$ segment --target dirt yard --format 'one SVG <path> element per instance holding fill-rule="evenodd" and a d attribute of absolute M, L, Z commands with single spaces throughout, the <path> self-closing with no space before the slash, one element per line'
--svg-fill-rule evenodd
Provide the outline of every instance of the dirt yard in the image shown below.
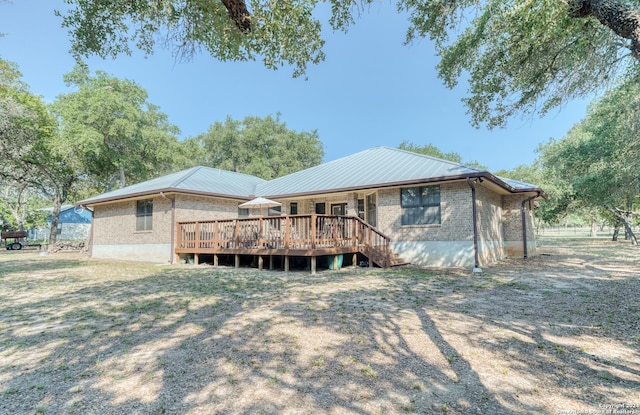
<path fill-rule="evenodd" d="M 159 266 L 90 260 L 79 254 L 40 255 L 36 252 L 8 251 L 0 253 L 0 414 L 514 414 L 640 414 L 640 248 L 599 240 L 542 242 L 542 255 L 526 260 L 509 260 L 473 276 L 469 270 L 443 270 L 403 267 L 387 271 L 362 268 L 322 272 L 317 275 L 197 266 Z"/>

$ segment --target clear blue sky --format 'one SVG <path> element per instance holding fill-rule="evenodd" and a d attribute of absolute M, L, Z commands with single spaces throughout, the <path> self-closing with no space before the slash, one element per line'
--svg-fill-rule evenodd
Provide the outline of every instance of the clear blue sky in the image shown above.
<path fill-rule="evenodd" d="M 461 84 L 455 91 L 445 88 L 434 70 L 437 61 L 431 41 L 425 39 L 409 46 L 402 46 L 408 21 L 390 3 L 382 2 L 371 7 L 346 34 L 326 28 L 326 61 L 308 69 L 308 80 L 292 77 L 290 67 L 275 71 L 264 68 L 260 62 L 219 62 L 204 53 L 187 62 L 177 62 L 168 51 L 158 49 L 154 55 L 146 58 L 139 52 L 132 57 L 122 56 L 115 60 L 89 59 L 90 70 L 102 70 L 115 77 L 133 80 L 148 91 L 150 102 L 158 106 L 181 131 L 181 139 L 205 132 L 213 122 L 224 120 L 228 114 L 236 120 L 251 115 L 263 117 L 279 112 L 289 128 L 299 131 L 318 130 L 325 152 L 326 162 L 375 146 L 397 147 L 404 139 L 420 145 L 432 143 L 442 151 L 459 153 L 465 162 L 475 160 L 495 171 L 532 163 L 537 145 L 551 138 L 560 138 L 585 115 L 586 101 L 577 101 L 543 118 L 511 119 L 506 129 L 492 130 L 472 128 L 461 100 L 468 86 Z M 0 31 L 6 35 L 0 38 L 0 57 L 18 64 L 32 92 L 43 96 L 46 102 L 52 102 L 57 95 L 71 91 L 62 82 L 62 75 L 72 70 L 74 63 L 68 52 L 70 46 L 67 33 L 53 11 L 65 7 L 63 0 L 25 0 L 8 3 L 0 1 Z"/>

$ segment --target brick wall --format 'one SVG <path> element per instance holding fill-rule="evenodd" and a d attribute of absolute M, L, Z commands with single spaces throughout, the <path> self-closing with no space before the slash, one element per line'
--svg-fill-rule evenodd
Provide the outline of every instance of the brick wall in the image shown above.
<path fill-rule="evenodd" d="M 480 265 L 494 263 L 504 258 L 503 222 L 502 196 L 488 189 L 480 184 L 476 184 L 477 215 L 479 259 Z"/>
<path fill-rule="evenodd" d="M 391 237 L 393 241 L 464 241 L 473 240 L 473 230 L 471 196 L 471 191 L 468 185 L 463 182 L 440 184 L 441 206 L 441 225 L 427 225 L 401 226 L 400 189 L 386 189 L 378 191 L 378 227 L 382 232 Z"/>
<path fill-rule="evenodd" d="M 170 243 L 171 233 L 171 201 L 159 196 L 153 198 L 152 231 L 136 231 L 136 201 L 127 201 L 95 206 L 93 224 L 94 222 L 93 245 L 118 245 Z"/>
<path fill-rule="evenodd" d="M 522 256 L 524 252 L 522 233 L 521 203 L 529 196 L 521 194 L 503 196 L 503 206 L 505 250 L 508 256 Z M 536 246 L 534 230 L 534 219 L 532 201 L 525 203 L 525 217 L 527 233 L 527 248 L 529 256 L 536 254 Z"/>
<path fill-rule="evenodd" d="M 175 218 L 176 222 L 195 221 L 236 218 L 238 217 L 238 205 L 242 202 L 218 198 L 205 197 L 188 195 L 176 195 L 176 200 L 175 205 L 176 211 Z M 258 214 L 259 209 L 253 209 L 251 213 Z"/>

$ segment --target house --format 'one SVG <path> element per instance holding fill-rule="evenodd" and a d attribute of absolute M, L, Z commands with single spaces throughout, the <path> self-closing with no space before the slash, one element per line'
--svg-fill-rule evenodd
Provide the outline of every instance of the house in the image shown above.
<path fill-rule="evenodd" d="M 92 214 L 89 210 L 85 209 L 80 206 L 68 205 L 62 205 L 61 207 L 57 229 L 57 240 L 62 241 L 87 241 L 91 226 Z M 39 240 L 48 241 L 50 233 L 50 226 L 52 219 L 52 215 L 53 207 L 41 209 L 41 210 L 49 213 L 47 220 L 48 226 L 45 228 L 35 228 L 28 231 L 28 237 L 32 240 Z"/>
<path fill-rule="evenodd" d="M 497 177 L 491 173 L 452 162 L 393 148 L 376 147 L 340 159 L 268 181 L 253 176 L 205 167 L 196 167 L 83 200 L 77 205 L 91 208 L 94 212 L 90 251 L 93 257 L 151 261 L 164 263 L 182 261 L 207 262 L 230 261 L 237 266 L 248 258 L 262 268 L 265 257 L 289 268 L 289 259 L 309 259 L 311 271 L 315 271 L 317 259 L 329 258 L 329 267 L 345 254 L 347 263 L 366 262 L 384 267 L 403 262 L 424 266 L 457 266 L 479 268 L 508 256 L 526 256 L 535 254 L 533 201 L 547 197 L 543 190 L 534 185 Z M 239 205 L 259 195 L 280 203 L 281 207 L 268 212 L 242 209 Z"/>

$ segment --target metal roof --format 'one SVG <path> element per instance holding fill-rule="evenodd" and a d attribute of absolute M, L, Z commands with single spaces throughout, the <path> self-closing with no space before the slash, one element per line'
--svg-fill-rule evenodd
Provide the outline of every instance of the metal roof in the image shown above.
<path fill-rule="evenodd" d="M 387 185 L 425 181 L 470 175 L 476 175 L 482 171 L 461 164 L 395 148 L 383 147 L 375 147 L 364 151 L 317 166 L 269 181 L 258 185 L 256 195 L 272 197 L 303 194 L 329 192 L 341 190 L 372 187 L 380 187 Z"/>
<path fill-rule="evenodd" d="M 256 186 L 266 180 L 254 176 L 212 168 L 199 166 L 136 184 L 86 199 L 76 204 L 83 205 L 89 205 L 102 202 L 137 196 L 141 196 L 163 192 L 178 191 L 228 197 L 235 197 L 244 199 L 255 193 Z"/>
<path fill-rule="evenodd" d="M 508 192 L 533 192 L 540 191 L 546 197 L 537 186 L 519 181 L 496 177 L 488 172 L 453 162 L 399 149 L 386 147 L 375 147 L 358 153 L 268 181 L 249 175 L 200 166 L 130 186 L 80 201 L 76 205 L 89 205 L 134 197 L 141 197 L 162 192 L 180 192 L 241 199 L 248 199 L 258 196 L 275 198 L 326 193 L 443 181 L 480 177 L 486 178 Z"/>

